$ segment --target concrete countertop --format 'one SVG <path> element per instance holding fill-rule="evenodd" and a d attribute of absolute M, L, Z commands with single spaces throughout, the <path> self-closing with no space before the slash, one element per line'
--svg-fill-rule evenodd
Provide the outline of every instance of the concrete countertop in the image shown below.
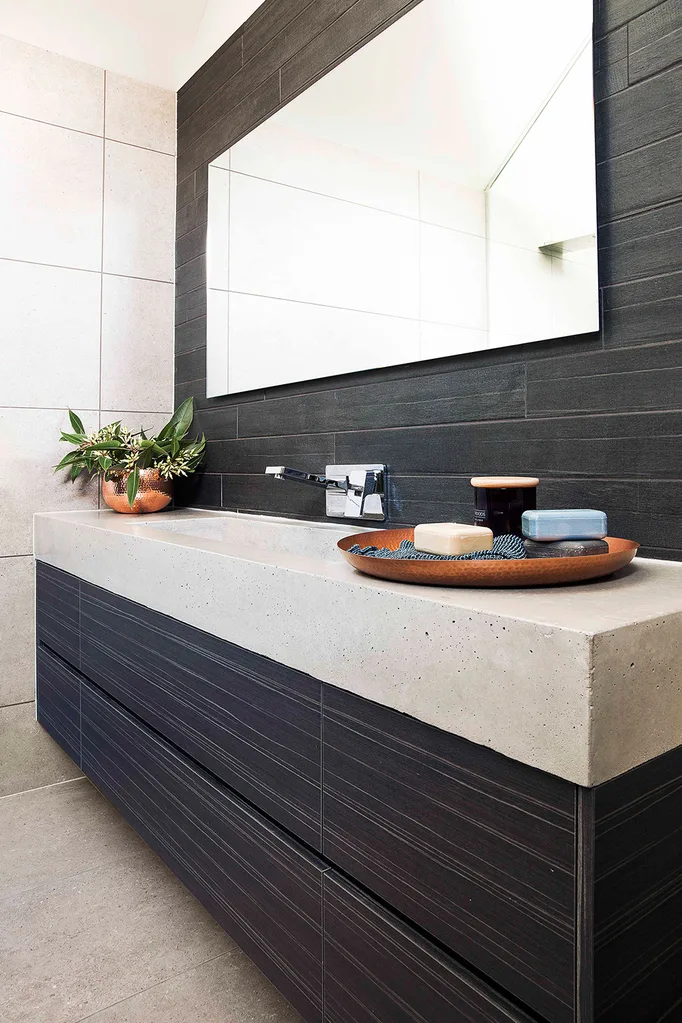
<path fill-rule="evenodd" d="M 638 558 L 617 576 L 568 587 L 523 589 L 468 589 L 416 586 L 381 581 L 355 572 L 335 551 L 335 540 L 355 530 L 349 526 L 186 509 L 153 516 L 124 516 L 109 511 L 52 513 L 35 515 L 35 552 L 38 559 L 182 621 L 343 688 L 586 787 L 602 783 L 682 743 L 682 564 Z"/>

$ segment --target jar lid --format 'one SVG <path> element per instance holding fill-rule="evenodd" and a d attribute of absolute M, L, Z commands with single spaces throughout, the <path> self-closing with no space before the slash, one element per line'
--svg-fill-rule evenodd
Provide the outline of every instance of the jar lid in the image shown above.
<path fill-rule="evenodd" d="M 514 476 L 493 476 L 483 477 L 471 477 L 471 485 L 475 487 L 486 488 L 530 488 L 537 487 L 539 483 L 539 478 L 534 477 Z"/>

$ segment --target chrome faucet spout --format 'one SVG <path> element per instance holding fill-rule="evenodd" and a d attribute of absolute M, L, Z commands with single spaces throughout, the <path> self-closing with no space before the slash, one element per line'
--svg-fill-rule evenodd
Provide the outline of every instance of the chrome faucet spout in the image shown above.
<path fill-rule="evenodd" d="M 276 479 L 295 482 L 326 490 L 326 515 L 333 518 L 342 518 L 382 520 L 386 518 L 385 504 L 386 486 L 386 465 L 372 464 L 370 465 L 327 465 L 325 474 L 311 473 L 285 466 L 267 466 L 264 473 Z"/>
<path fill-rule="evenodd" d="M 327 490 L 330 489 L 339 490 L 345 493 L 348 489 L 348 481 L 337 480 L 329 478 L 321 474 L 310 473 L 285 466 L 268 466 L 265 470 L 265 474 L 272 475 L 275 479 L 286 480 L 320 488 Z"/>

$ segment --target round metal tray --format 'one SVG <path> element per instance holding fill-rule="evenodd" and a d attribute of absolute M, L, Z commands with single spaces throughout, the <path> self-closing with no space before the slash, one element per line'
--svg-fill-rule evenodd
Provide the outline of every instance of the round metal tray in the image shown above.
<path fill-rule="evenodd" d="M 380 530 L 343 537 L 337 545 L 345 559 L 360 572 L 380 578 L 413 584 L 470 587 L 512 587 L 564 585 L 607 576 L 627 566 L 635 556 L 640 544 L 625 539 L 606 537 L 609 547 L 609 553 L 588 556 L 490 561 L 425 561 L 406 559 L 385 559 L 349 553 L 349 548 L 354 545 L 386 547 L 395 551 L 404 539 L 414 540 L 414 528 Z"/>

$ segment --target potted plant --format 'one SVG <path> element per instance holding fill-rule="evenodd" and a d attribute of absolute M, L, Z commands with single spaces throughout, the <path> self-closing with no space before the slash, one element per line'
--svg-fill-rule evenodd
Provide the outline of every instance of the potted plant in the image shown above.
<path fill-rule="evenodd" d="M 102 495 L 107 505 L 116 511 L 128 513 L 146 513 L 160 510 L 168 505 L 173 495 L 173 477 L 187 477 L 196 470 L 204 455 L 205 437 L 187 439 L 194 414 L 193 398 L 188 398 L 180 405 L 166 425 L 154 436 L 148 436 L 142 428 L 135 434 L 118 420 L 88 435 L 78 415 L 68 409 L 72 432 L 62 432 L 60 440 L 75 446 L 55 467 L 55 472 L 69 468 L 70 480 L 75 481 L 82 472 L 101 478 Z"/>

